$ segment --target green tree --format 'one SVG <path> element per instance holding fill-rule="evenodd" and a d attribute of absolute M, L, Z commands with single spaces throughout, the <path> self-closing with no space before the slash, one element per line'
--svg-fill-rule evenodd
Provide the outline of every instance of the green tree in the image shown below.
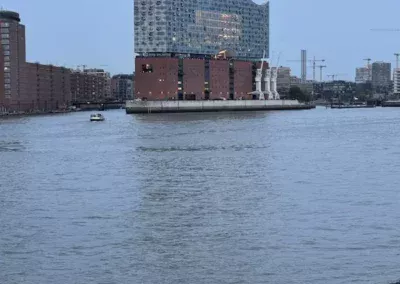
<path fill-rule="evenodd" d="M 300 87 L 296 86 L 292 86 L 289 91 L 289 96 L 288 94 L 289 99 L 296 100 L 297 100 L 300 102 L 309 102 L 311 101 L 311 97 L 310 95 L 305 93 Z"/>

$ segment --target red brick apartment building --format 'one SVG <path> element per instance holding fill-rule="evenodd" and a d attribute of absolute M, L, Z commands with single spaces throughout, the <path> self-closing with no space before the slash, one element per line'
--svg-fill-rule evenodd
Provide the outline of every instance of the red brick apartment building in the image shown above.
<path fill-rule="evenodd" d="M 26 62 L 25 26 L 21 24 L 19 14 L 11 11 L 0 11 L 0 35 L 1 39 L 0 50 L 0 82 L 0 113 L 5 112 L 16 112 L 47 111 L 65 108 L 71 102 L 70 87 L 70 71 L 66 68 Z"/>

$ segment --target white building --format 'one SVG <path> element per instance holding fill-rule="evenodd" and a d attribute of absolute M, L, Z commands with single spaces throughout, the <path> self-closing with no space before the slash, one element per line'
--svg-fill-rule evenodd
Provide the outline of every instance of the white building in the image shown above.
<path fill-rule="evenodd" d="M 396 67 L 393 72 L 394 85 L 394 89 L 393 90 L 394 94 L 400 94 L 400 68 L 396 69 Z"/>

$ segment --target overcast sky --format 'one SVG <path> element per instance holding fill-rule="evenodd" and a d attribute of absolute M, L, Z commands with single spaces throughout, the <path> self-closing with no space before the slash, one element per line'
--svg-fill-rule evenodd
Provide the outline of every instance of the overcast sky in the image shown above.
<path fill-rule="evenodd" d="M 295 75 L 299 75 L 300 63 L 287 61 L 300 59 L 300 49 L 307 49 L 309 57 L 326 58 L 328 67 L 325 74 L 348 74 L 340 78 L 353 80 L 355 67 L 364 65 L 363 59 L 369 57 L 378 61 L 382 60 L 394 63 L 393 53 L 400 52 L 400 32 L 371 32 L 370 29 L 379 28 L 400 29 L 398 14 L 400 10 L 400 0 L 372 1 L 368 0 L 271 0 L 271 57 L 273 64 L 277 64 L 278 54 L 282 53 L 278 64 L 291 67 Z M 22 21 L 27 27 L 27 52 L 28 60 L 61 65 L 72 67 L 83 64 L 93 67 L 103 67 L 114 73 L 128 73 L 133 71 L 133 0 L 128 0 L 1 0 L 2 8 L 18 11 L 21 15 Z M 312 69 L 308 68 L 309 79 L 312 79 Z"/>

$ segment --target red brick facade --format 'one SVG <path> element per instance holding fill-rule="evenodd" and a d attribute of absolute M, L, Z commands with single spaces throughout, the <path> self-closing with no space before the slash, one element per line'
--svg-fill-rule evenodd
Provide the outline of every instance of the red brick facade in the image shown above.
<path fill-rule="evenodd" d="M 235 61 L 234 64 L 234 92 L 235 98 L 246 97 L 247 93 L 251 92 L 252 88 L 253 77 L 252 74 L 252 64 L 251 62 L 241 61 Z"/>
<path fill-rule="evenodd" d="M 194 94 L 196 99 L 204 99 L 205 79 L 205 60 L 201 59 L 183 59 L 183 90 L 185 95 L 189 95 Z"/>
<path fill-rule="evenodd" d="M 135 62 L 136 72 L 135 79 L 136 83 L 135 88 L 136 98 L 145 98 L 149 100 L 165 100 L 175 98 L 176 100 L 178 93 L 178 74 L 179 60 L 176 58 L 136 58 Z"/>
<path fill-rule="evenodd" d="M 0 46 L 0 65 L 5 67 L 0 68 L 0 112 L 15 112 L 46 111 L 55 110 L 67 107 L 71 101 L 70 94 L 70 71 L 65 68 L 26 62 L 25 26 L 20 24 L 19 14 L 5 11 L 0 11 L 0 32 L 2 39 L 2 43 Z"/>
<path fill-rule="evenodd" d="M 227 100 L 229 97 L 230 90 L 229 85 L 229 61 L 225 60 L 210 60 L 210 99 L 226 98 Z"/>
<path fill-rule="evenodd" d="M 71 100 L 70 91 L 70 71 L 65 68 L 48 65 L 44 65 L 35 63 L 26 63 L 21 71 L 20 82 L 20 98 L 17 104 L 12 109 L 20 111 L 29 111 L 34 110 L 47 111 L 61 109 L 65 109 L 69 104 Z"/>

